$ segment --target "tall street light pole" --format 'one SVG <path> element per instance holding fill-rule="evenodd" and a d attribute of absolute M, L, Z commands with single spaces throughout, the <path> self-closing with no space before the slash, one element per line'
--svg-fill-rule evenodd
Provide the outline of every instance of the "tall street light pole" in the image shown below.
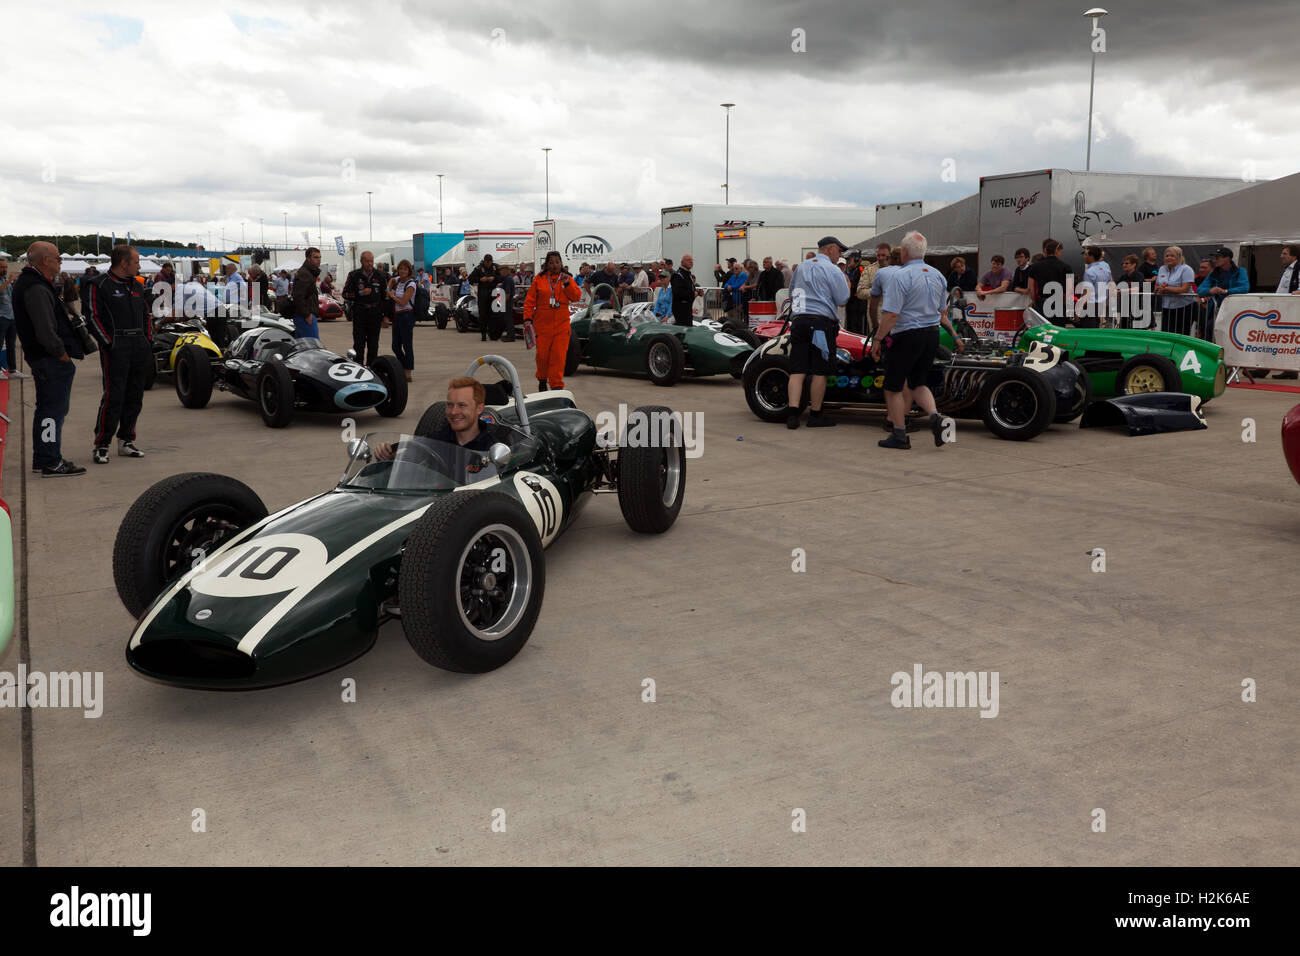
<path fill-rule="evenodd" d="M 287 211 L 283 211 L 284 221 L 284 234 L 285 248 L 288 249 L 287 219 Z"/>
<path fill-rule="evenodd" d="M 1093 111 L 1095 75 L 1095 69 L 1097 52 L 1095 40 L 1100 19 L 1109 13 L 1104 8 L 1094 7 L 1085 12 L 1084 16 L 1092 20 L 1093 28 L 1092 33 L 1094 40 L 1092 47 L 1088 117 L 1088 133 L 1085 170 L 1090 172 L 1090 163 L 1092 139 Z"/>
<path fill-rule="evenodd" d="M 726 136 L 725 159 L 724 198 L 724 204 L 729 205 L 729 123 L 730 111 L 736 105 L 733 103 L 724 103 L 720 105 L 726 110 Z"/>
<path fill-rule="evenodd" d="M 323 246 L 321 219 L 321 203 L 317 203 L 318 211 L 318 246 Z"/>
<path fill-rule="evenodd" d="M 245 244 L 245 222 L 241 220 L 241 249 Z"/>
<path fill-rule="evenodd" d="M 545 214 L 545 218 L 549 220 L 549 153 L 552 148 L 548 147 L 542 147 L 545 158 L 545 185 L 546 195 L 545 206 L 546 210 Z"/>
<path fill-rule="evenodd" d="M 441 234 L 444 230 L 443 217 L 443 204 L 442 181 L 445 174 L 436 174 L 438 179 L 439 199 L 439 209 L 440 213 L 439 224 L 439 231 Z"/>
<path fill-rule="evenodd" d="M 261 234 L 261 245 L 265 247 L 264 220 L 262 217 L 259 217 L 259 226 Z"/>
<path fill-rule="evenodd" d="M 368 203 L 369 229 L 369 238 L 372 243 L 373 241 L 373 228 L 372 195 L 372 191 L 367 191 Z"/>

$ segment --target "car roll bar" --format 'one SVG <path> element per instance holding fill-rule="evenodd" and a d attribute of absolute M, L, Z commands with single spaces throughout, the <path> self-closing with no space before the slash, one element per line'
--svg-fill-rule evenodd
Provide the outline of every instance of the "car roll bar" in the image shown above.
<path fill-rule="evenodd" d="M 488 365 L 494 368 L 510 381 L 521 429 L 528 437 L 533 437 L 527 414 L 522 386 L 515 367 L 506 357 L 496 354 L 489 354 L 476 358 L 467 369 L 466 376 L 473 377 L 479 366 Z"/>

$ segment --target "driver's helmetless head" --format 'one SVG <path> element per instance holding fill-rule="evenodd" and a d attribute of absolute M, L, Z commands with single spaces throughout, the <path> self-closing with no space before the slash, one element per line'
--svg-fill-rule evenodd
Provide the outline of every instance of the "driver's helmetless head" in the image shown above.
<path fill-rule="evenodd" d="M 448 386 L 445 412 L 448 424 L 456 432 L 463 432 L 477 426 L 478 419 L 484 409 L 486 393 L 483 385 L 474 378 L 466 377 L 459 377 L 451 380 Z"/>

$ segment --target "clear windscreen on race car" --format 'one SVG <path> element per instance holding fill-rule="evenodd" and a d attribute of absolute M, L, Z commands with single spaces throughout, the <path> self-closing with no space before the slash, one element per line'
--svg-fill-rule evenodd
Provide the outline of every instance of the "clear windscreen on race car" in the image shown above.
<path fill-rule="evenodd" d="M 652 303 L 634 303 L 624 306 L 622 313 L 623 317 L 631 326 L 635 327 L 650 323 L 661 324 L 660 318 L 654 314 Z"/>
<path fill-rule="evenodd" d="M 424 493 L 450 490 L 497 478 L 502 471 L 509 471 L 521 466 L 535 456 L 540 445 L 537 440 L 508 425 L 482 422 L 481 426 L 486 429 L 494 444 L 505 445 L 510 451 L 499 466 L 493 462 L 491 452 L 461 446 L 457 443 L 399 433 L 372 432 L 349 444 L 349 461 L 339 487 L 379 491 Z"/>

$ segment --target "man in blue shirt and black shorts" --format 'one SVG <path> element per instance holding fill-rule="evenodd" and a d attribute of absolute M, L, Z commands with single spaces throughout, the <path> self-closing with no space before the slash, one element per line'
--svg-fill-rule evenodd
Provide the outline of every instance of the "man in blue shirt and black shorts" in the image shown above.
<path fill-rule="evenodd" d="M 924 236 L 914 231 L 904 237 L 901 245 L 903 265 L 885 280 L 880 324 L 871 352 L 873 359 L 880 360 L 883 350 L 885 370 L 883 385 L 892 434 L 878 443 L 881 447 L 907 449 L 911 445 L 906 430 L 906 414 L 914 402 L 928 414 L 936 446 L 943 447 L 943 419 L 937 412 L 935 400 L 926 383 L 939 347 L 940 314 L 947 296 L 947 282 L 939 270 L 924 261 L 928 245 Z"/>
<path fill-rule="evenodd" d="M 848 247 L 836 238 L 827 236 L 819 241 L 817 255 L 802 262 L 793 277 L 790 288 L 792 312 L 790 328 L 790 341 L 787 425 L 792 430 L 798 428 L 803 385 L 806 377 L 811 374 L 809 427 L 830 427 L 836 424 L 823 416 L 822 407 L 826 386 L 826 376 L 835 371 L 836 344 L 839 327 L 838 308 L 847 302 L 850 292 L 847 279 L 835 263 Z"/>

